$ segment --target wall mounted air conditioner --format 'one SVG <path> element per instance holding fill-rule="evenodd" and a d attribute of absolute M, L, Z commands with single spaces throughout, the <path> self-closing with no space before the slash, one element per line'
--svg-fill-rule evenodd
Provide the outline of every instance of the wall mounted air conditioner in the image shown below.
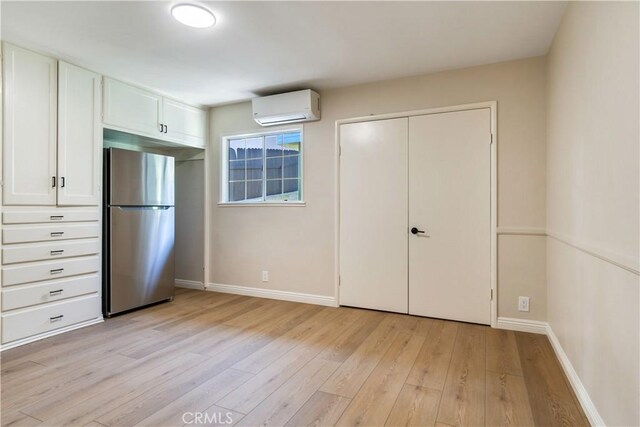
<path fill-rule="evenodd" d="M 317 92 L 308 89 L 298 91 L 256 98 L 252 99 L 253 116 L 254 120 L 259 124 L 263 126 L 268 126 L 319 120 L 320 118 L 319 95 Z"/>

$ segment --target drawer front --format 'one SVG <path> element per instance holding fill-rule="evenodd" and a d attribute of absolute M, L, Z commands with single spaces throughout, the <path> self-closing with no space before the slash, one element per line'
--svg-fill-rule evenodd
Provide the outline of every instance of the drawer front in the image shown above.
<path fill-rule="evenodd" d="M 57 259 L 97 254 L 100 250 L 99 239 L 87 239 L 83 240 L 64 241 L 48 243 L 31 243 L 7 246 L 2 249 L 2 263 L 6 265 L 16 263 Z"/>
<path fill-rule="evenodd" d="M 55 261 L 38 262 L 2 267 L 2 272 L 3 286 L 9 286 L 14 285 L 77 275 L 97 272 L 99 268 L 99 260 L 98 256 L 91 256 L 87 257 L 75 258 Z"/>
<path fill-rule="evenodd" d="M 4 244 L 46 241 L 52 241 L 72 239 L 98 237 L 99 231 L 99 223 L 94 222 L 85 224 L 70 224 L 50 225 L 27 227 L 14 227 L 10 228 L 4 227 L 2 236 Z"/>
<path fill-rule="evenodd" d="M 41 223 L 77 222 L 86 221 L 98 221 L 100 218 L 100 212 L 97 210 L 44 210 L 40 211 L 27 211 L 21 212 L 17 211 L 5 212 L 1 215 L 3 224 L 18 224 Z"/>
<path fill-rule="evenodd" d="M 100 280 L 97 274 L 73 277 L 61 280 L 54 280 L 33 284 L 6 288 L 2 290 L 2 310 L 6 311 L 46 303 L 98 292 L 100 287 Z"/>
<path fill-rule="evenodd" d="M 68 326 L 99 317 L 100 313 L 100 300 L 97 294 L 91 295 L 20 310 L 2 314 L 2 342 L 5 343 Z"/>

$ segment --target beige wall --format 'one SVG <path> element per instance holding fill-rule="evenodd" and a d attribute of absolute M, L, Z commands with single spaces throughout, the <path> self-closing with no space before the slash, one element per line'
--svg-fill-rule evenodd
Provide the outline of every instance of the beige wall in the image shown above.
<path fill-rule="evenodd" d="M 192 281 L 203 283 L 204 278 L 204 234 L 202 228 L 197 225 L 204 224 L 204 160 L 193 160 L 189 161 L 175 161 L 175 230 L 176 234 L 175 257 L 176 279 Z"/>
<path fill-rule="evenodd" d="M 607 425 L 640 425 L 639 279 L 638 275 L 639 243 L 639 128 L 639 6 L 638 2 L 620 3 L 607 2 L 577 3 L 569 6 L 553 43 L 549 56 L 548 79 L 548 168 L 547 223 L 550 236 L 547 243 L 548 283 L 548 320 L 602 418 Z"/>
<path fill-rule="evenodd" d="M 303 207 L 214 207 L 212 212 L 211 235 L 211 281 L 215 283 L 249 286 L 329 296 L 334 295 L 335 201 L 335 121 L 343 118 L 494 100 L 498 100 L 498 221 L 500 227 L 545 228 L 545 129 L 546 59 L 535 58 L 325 91 L 321 93 L 322 121 L 304 124 L 304 191 L 307 205 Z M 545 280 L 545 248 L 536 236 L 516 235 L 498 241 L 506 247 L 500 250 L 499 285 L 499 315 L 544 320 L 546 311 Z M 212 163 L 211 196 L 214 201 L 219 200 L 219 168 L 221 135 L 263 130 L 252 121 L 250 103 L 241 103 L 211 109 L 212 147 L 210 154 Z M 530 313 L 517 312 L 517 295 L 532 296 Z M 524 277 L 517 272 L 517 267 L 527 264 L 531 274 Z M 270 283 L 261 283 L 261 270 L 270 270 Z"/>

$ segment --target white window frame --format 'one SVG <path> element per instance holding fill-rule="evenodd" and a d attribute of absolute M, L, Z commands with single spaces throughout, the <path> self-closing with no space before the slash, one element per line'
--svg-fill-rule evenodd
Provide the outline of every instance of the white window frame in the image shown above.
<path fill-rule="evenodd" d="M 265 131 L 226 135 L 221 137 L 220 194 L 219 206 L 305 206 L 304 195 L 304 145 L 304 131 L 302 126 L 292 126 L 290 127 L 279 127 L 276 129 Z M 299 176 L 300 184 L 299 188 L 300 200 L 288 201 L 267 200 L 257 201 L 253 200 L 249 201 L 229 201 L 229 184 L 228 180 L 229 176 L 229 160 L 228 149 L 230 140 L 259 137 L 277 134 L 287 133 L 289 132 L 300 132 L 300 172 Z M 263 145 L 263 168 L 266 175 L 266 161 Z M 262 180 L 264 188 L 266 186 L 266 179 L 264 174 Z"/>

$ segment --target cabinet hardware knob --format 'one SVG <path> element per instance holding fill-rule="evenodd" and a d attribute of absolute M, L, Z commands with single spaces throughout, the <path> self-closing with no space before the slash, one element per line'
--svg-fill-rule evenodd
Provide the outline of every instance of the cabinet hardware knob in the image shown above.
<path fill-rule="evenodd" d="M 62 215 L 51 215 L 50 218 L 50 220 L 61 220 L 65 217 Z"/>
<path fill-rule="evenodd" d="M 64 188 L 65 186 L 65 177 L 61 177 L 61 188 Z"/>
<path fill-rule="evenodd" d="M 52 178 L 52 188 L 55 188 L 56 186 L 56 178 L 54 175 Z"/>
<path fill-rule="evenodd" d="M 50 270 L 50 274 L 59 274 L 63 272 L 64 270 L 64 268 L 60 268 L 56 269 L 52 269 Z"/>
<path fill-rule="evenodd" d="M 50 296 L 55 296 L 60 295 L 63 291 L 63 289 L 57 289 L 59 290 L 54 290 L 49 292 L 50 294 Z"/>
<path fill-rule="evenodd" d="M 64 235 L 64 232 L 58 231 L 60 232 L 52 232 L 50 233 L 51 237 L 58 237 Z"/>
<path fill-rule="evenodd" d="M 56 316 L 50 317 L 50 322 L 55 322 L 60 320 L 65 316 L 61 315 Z"/>
<path fill-rule="evenodd" d="M 60 255 L 64 253 L 64 250 L 52 250 L 51 252 L 50 250 L 50 255 Z"/>

